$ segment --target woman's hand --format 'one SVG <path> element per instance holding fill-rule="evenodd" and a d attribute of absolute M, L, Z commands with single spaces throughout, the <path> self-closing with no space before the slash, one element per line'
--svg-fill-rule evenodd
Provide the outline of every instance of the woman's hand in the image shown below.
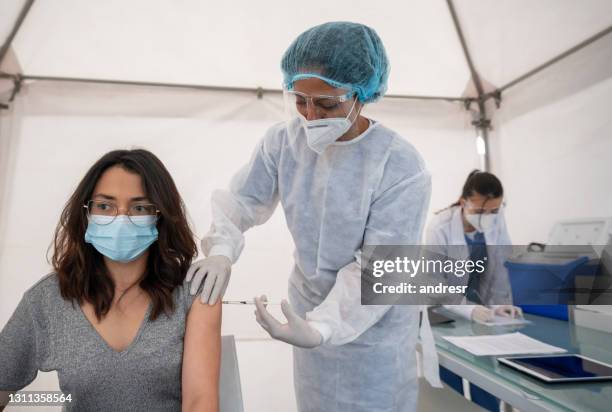
<path fill-rule="evenodd" d="M 501 316 L 515 318 L 523 318 L 522 310 L 518 307 L 511 305 L 500 305 L 492 308 L 488 308 L 484 306 L 478 305 L 473 310 L 470 318 L 474 321 L 484 323 L 490 322 L 494 320 L 495 316 Z"/>
<path fill-rule="evenodd" d="M 190 294 L 195 295 L 203 283 L 202 291 L 200 295 L 201 302 L 213 305 L 222 298 L 228 285 L 231 272 L 232 261 L 225 256 L 215 255 L 197 261 L 192 264 L 186 275 L 186 280 L 191 283 Z"/>
<path fill-rule="evenodd" d="M 265 295 L 258 298 L 254 298 L 256 309 L 255 313 L 257 322 L 275 339 L 283 341 L 292 345 L 304 348 L 312 348 L 321 345 L 323 339 L 320 333 L 310 325 L 307 321 L 296 314 L 287 300 L 282 300 L 281 307 L 283 313 L 287 319 L 287 323 L 282 324 L 268 312 L 265 306 L 267 300 Z"/>
<path fill-rule="evenodd" d="M 492 321 L 494 317 L 494 311 L 484 306 L 478 305 L 473 308 L 471 315 L 471 319 L 474 321 L 484 323 Z"/>
<path fill-rule="evenodd" d="M 522 318 L 523 314 L 521 308 L 511 305 L 500 305 L 494 308 L 494 314 L 500 316 L 504 316 L 514 318 Z"/>

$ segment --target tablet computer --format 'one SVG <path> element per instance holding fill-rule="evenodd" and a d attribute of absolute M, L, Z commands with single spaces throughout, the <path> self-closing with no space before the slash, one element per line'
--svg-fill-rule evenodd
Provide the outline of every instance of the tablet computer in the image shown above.
<path fill-rule="evenodd" d="M 548 383 L 565 382 L 599 381 L 612 380 L 612 366 L 577 354 L 568 354 L 564 355 L 548 355 L 505 357 L 497 359 L 500 363 L 520 371 Z"/>
<path fill-rule="evenodd" d="M 431 326 L 448 323 L 451 323 L 455 320 L 442 314 L 437 312 L 437 307 L 429 307 L 428 310 L 428 315 L 430 323 Z"/>

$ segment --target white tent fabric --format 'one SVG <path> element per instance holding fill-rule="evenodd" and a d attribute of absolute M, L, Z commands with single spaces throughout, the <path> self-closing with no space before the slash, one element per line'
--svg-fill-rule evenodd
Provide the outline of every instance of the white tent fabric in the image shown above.
<path fill-rule="evenodd" d="M 612 36 L 608 35 L 560 63 L 508 91 L 497 115 L 498 131 L 492 139 L 493 169 L 500 177 L 508 194 L 508 222 L 514 244 L 525 244 L 532 241 L 546 242 L 551 228 L 556 221 L 567 219 L 612 216 L 612 192 L 610 188 L 612 176 L 612 120 L 610 116 L 610 105 L 612 101 Z"/>
<path fill-rule="evenodd" d="M 456 2 L 456 8 L 474 63 L 483 79 L 497 87 L 501 87 L 539 65 L 566 51 L 580 42 L 612 25 L 612 2 L 605 0 L 568 1 L 564 0 L 499 0 L 493 1 L 481 0 Z"/>
<path fill-rule="evenodd" d="M 25 3 L 25 1 L 20 0 L 18 1 L 4 1 L 0 7 L 0 44 L 4 44 L 10 33 L 13 28 L 13 26 L 18 17 L 22 7 Z"/>
<path fill-rule="evenodd" d="M 12 49 L 24 75 L 202 85 L 223 87 L 279 89 L 281 78 L 278 60 L 291 40 L 307 27 L 329 20 L 352 20 L 372 25 L 382 37 L 392 62 L 389 93 L 400 95 L 475 97 L 470 74 L 447 4 L 444 0 L 395 2 L 388 5 L 362 1 L 310 2 L 307 7 L 277 0 L 261 4 L 247 1 L 219 2 L 142 0 L 94 2 L 71 0 L 36 0 L 13 42 Z M 115 148 L 144 147 L 156 153 L 172 173 L 188 208 L 196 233 L 203 236 L 210 223 L 210 192 L 225 185 L 238 167 L 244 163 L 268 126 L 283 119 L 282 99 L 276 93 L 264 93 L 260 100 L 255 93 L 52 81 L 26 81 L 8 110 L 0 110 L 0 326 L 6 322 L 24 291 L 50 269 L 44 255 L 64 203 L 88 167 L 104 152 Z M 509 232 L 515 243 L 546 240 L 549 229 L 557 219 L 611 215 L 612 140 L 609 110 L 612 97 L 612 33 L 594 43 L 503 93 L 499 110 L 489 99 L 486 112 L 493 119 L 489 152 L 493 172 L 499 175 L 507 191 Z M 612 24 L 612 2 L 605 0 L 474 1 L 454 3 L 474 64 L 488 91 L 495 90 Z M 398 131 L 420 151 L 433 175 L 432 212 L 455 201 L 468 171 L 480 165 L 472 122 L 475 103 L 468 112 L 460 102 L 387 98 L 366 108 L 365 114 Z M 226 307 L 222 333 L 236 335 L 246 411 L 295 410 L 289 346 L 270 341 L 254 321 L 251 307 Z M 279 299 L 285 296 L 293 246 L 279 209 L 269 223 L 248 233 L 245 251 L 235 267 L 227 298 L 246 299 L 262 292 Z M 25 0 L 4 0 L 0 5 L 0 41 L 4 41 Z M 53 388 L 57 383 L 53 374 L 43 374 L 31 388 Z M 7 103 L 10 92 L 0 90 L 0 102 Z"/>
<path fill-rule="evenodd" d="M 410 1 L 382 4 L 362 0 L 312 1 L 305 7 L 281 0 L 267 1 L 265 8 L 256 2 L 245 0 L 212 3 L 195 0 L 181 0 L 180 6 L 163 0 L 146 0 L 91 2 L 72 0 L 37 0 L 13 44 L 26 74 L 39 75 L 248 87 L 280 88 L 279 59 L 290 41 L 306 27 L 332 20 L 360 21 L 375 28 L 383 39 L 392 63 L 389 92 L 395 94 L 442 96 L 461 96 L 471 78 L 445 0 Z M 477 68 L 483 78 L 499 87 L 610 25 L 612 21 L 612 3 L 607 0 L 588 0 L 579 2 L 568 0 L 503 0 L 499 1 L 473 0 L 468 2 L 457 2 L 456 8 Z M 9 25 L 23 0 L 3 1 L 3 15 Z"/>
<path fill-rule="evenodd" d="M 470 77 L 446 5 L 443 1 L 414 2 L 393 13 L 371 1 L 337 1 L 313 0 L 305 7 L 281 0 L 266 1 L 264 8 L 260 3 L 246 0 L 213 3 L 194 0 L 182 0 L 179 7 L 163 0 L 148 0 L 89 2 L 74 0 L 54 0 L 36 2 L 14 44 L 26 73 L 44 75 L 246 87 L 281 88 L 280 57 L 290 42 L 306 27 L 332 20 L 352 20 L 371 25 L 379 32 L 392 59 L 393 71 L 390 87 L 391 93 L 460 96 Z M 419 51 L 415 54 L 405 53 L 405 49 Z M 90 30 L 101 25 L 105 30 Z M 441 46 L 446 53 L 439 53 Z"/>

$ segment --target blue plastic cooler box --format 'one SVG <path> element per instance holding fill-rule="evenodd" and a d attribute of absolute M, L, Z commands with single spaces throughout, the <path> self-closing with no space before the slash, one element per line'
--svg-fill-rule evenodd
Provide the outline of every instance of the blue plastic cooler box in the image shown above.
<path fill-rule="evenodd" d="M 512 290 L 514 304 L 523 305 L 551 305 L 560 304 L 565 305 L 571 302 L 574 293 L 570 291 L 575 287 L 575 276 L 596 276 L 598 264 L 592 264 L 588 256 L 583 256 L 572 259 L 559 259 L 559 264 L 545 263 L 523 262 L 511 259 L 505 262 L 509 277 Z"/>

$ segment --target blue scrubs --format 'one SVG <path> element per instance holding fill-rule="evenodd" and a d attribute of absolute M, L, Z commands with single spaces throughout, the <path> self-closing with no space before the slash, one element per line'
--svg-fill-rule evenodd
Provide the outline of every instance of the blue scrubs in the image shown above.
<path fill-rule="evenodd" d="M 473 238 L 465 234 L 465 238 L 469 251 L 469 259 L 472 261 L 483 260 L 486 268 L 488 256 L 484 234 L 480 232 L 475 232 Z M 489 411 L 499 412 L 499 399 L 493 396 L 481 388 L 473 384 L 470 384 L 470 396 L 473 402 Z M 480 284 L 480 275 L 471 273 L 469 277 L 466 298 L 470 301 L 477 304 L 483 304 L 479 292 L 478 292 Z M 462 381 L 460 376 L 443 367 L 440 367 L 440 375 L 443 381 L 459 393 L 463 394 L 463 388 Z"/>
<path fill-rule="evenodd" d="M 487 262 L 487 251 L 485 238 L 483 233 L 479 232 L 476 232 L 473 238 L 469 236 L 465 235 L 465 239 L 469 250 L 469 260 L 474 261 L 483 260 L 485 263 L 485 269 Z M 482 304 L 481 296 L 479 292 L 480 280 L 480 274 L 476 274 L 472 272 L 469 276 L 468 287 L 466 293 L 466 298 L 471 302 L 478 304 Z"/>

